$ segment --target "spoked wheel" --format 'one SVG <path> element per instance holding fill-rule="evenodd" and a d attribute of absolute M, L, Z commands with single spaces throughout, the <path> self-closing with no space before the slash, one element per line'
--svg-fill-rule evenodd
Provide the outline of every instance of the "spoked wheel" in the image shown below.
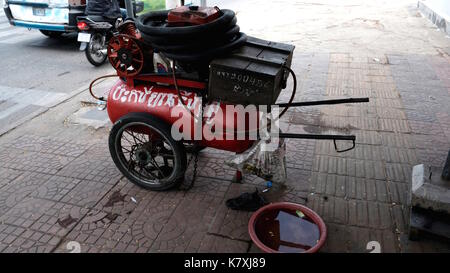
<path fill-rule="evenodd" d="M 123 117 L 115 123 L 110 133 L 109 142 L 109 147 L 112 158 L 114 162 L 121 172 L 132 182 L 140 186 L 148 189 L 157 191 L 166 190 L 175 186 L 183 181 L 187 163 L 186 154 L 184 147 L 181 143 L 174 140 L 170 134 L 170 126 L 159 119 L 142 113 L 132 113 Z"/>
<path fill-rule="evenodd" d="M 91 35 L 91 39 L 85 51 L 86 56 L 88 60 L 91 64 L 95 66 L 99 66 L 103 64 L 106 60 L 107 56 L 106 51 L 106 37 L 100 33 L 95 33 Z"/>

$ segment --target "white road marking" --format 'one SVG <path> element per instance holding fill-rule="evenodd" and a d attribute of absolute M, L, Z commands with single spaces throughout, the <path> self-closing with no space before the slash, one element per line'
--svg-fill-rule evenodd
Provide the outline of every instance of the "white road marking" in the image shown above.
<path fill-rule="evenodd" d="M 42 34 L 34 32 L 35 33 L 31 32 L 29 33 L 25 33 L 5 39 L 0 39 L 0 43 L 11 44 L 15 44 L 24 41 L 35 39 L 40 37 L 42 38 L 46 38 Z"/>
<path fill-rule="evenodd" d="M 32 103 L 32 104 L 40 106 L 50 107 L 62 101 L 66 98 L 67 98 L 67 94 L 66 93 L 46 92 L 45 91 L 46 94 L 41 95 L 37 100 Z"/>
<path fill-rule="evenodd" d="M 40 90 L 21 88 L 5 86 L 0 86 L 0 100 L 6 100 L 21 104 L 43 106 L 48 107 L 53 105 L 57 102 L 63 100 L 67 97 L 67 93 L 55 92 L 51 92 Z"/>
<path fill-rule="evenodd" d="M 12 114 L 21 110 L 27 106 L 28 105 L 24 104 L 18 103 L 20 104 L 16 104 L 0 112 L 0 119 L 2 119 Z"/>

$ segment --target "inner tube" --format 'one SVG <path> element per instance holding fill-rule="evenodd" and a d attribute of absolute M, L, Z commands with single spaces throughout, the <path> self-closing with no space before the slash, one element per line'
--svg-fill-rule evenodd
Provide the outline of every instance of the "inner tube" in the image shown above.
<path fill-rule="evenodd" d="M 245 34 L 240 32 L 239 26 L 236 25 L 237 19 L 233 10 L 219 10 L 220 14 L 218 18 L 210 22 L 201 25 L 174 27 L 168 26 L 167 21 L 169 10 L 159 11 L 153 11 L 140 16 L 136 19 L 136 25 L 141 34 L 143 40 L 157 51 L 164 53 L 169 58 L 182 62 L 199 62 L 204 63 L 216 57 L 230 52 L 245 43 L 247 38 Z"/>

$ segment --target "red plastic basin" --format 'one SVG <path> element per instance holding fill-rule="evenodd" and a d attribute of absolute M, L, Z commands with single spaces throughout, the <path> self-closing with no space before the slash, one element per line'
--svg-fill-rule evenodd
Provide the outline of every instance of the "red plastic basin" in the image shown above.
<path fill-rule="evenodd" d="M 262 217 L 266 212 L 273 211 L 280 211 L 285 210 L 294 211 L 298 210 L 302 212 L 308 219 L 318 227 L 319 231 L 319 238 L 316 244 L 312 247 L 304 251 L 299 251 L 299 253 L 315 253 L 322 247 L 325 242 L 327 235 L 327 231 L 326 226 L 323 220 L 317 213 L 305 206 L 298 204 L 286 202 L 280 202 L 276 203 L 273 203 L 265 206 L 256 211 L 251 217 L 248 224 L 248 230 L 251 238 L 258 248 L 267 253 L 281 253 L 281 252 L 266 245 L 259 239 L 255 230 L 255 226 L 260 217 Z"/>

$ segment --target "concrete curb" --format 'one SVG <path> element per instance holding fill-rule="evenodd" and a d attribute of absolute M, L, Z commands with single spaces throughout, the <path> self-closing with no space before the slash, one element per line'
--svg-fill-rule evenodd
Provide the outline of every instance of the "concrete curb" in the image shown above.
<path fill-rule="evenodd" d="M 437 12 L 425 2 L 423 1 L 418 1 L 417 6 L 421 13 L 440 29 L 450 36 L 450 19 L 449 17 L 444 15 Z"/>
<path fill-rule="evenodd" d="M 60 100 L 53 103 L 47 105 L 43 108 L 35 112 L 29 114 L 20 119 L 19 119 L 12 123 L 7 126 L 1 128 L 0 131 L 0 136 L 2 136 L 8 133 L 14 129 L 22 125 L 27 122 L 32 120 L 37 117 L 45 113 L 51 109 L 61 104 L 66 102 L 85 91 L 89 91 L 89 85 L 91 84 L 87 84 L 75 90 L 70 92 Z M 101 79 L 95 83 L 94 86 L 95 86 L 104 81 L 106 79 Z"/>

